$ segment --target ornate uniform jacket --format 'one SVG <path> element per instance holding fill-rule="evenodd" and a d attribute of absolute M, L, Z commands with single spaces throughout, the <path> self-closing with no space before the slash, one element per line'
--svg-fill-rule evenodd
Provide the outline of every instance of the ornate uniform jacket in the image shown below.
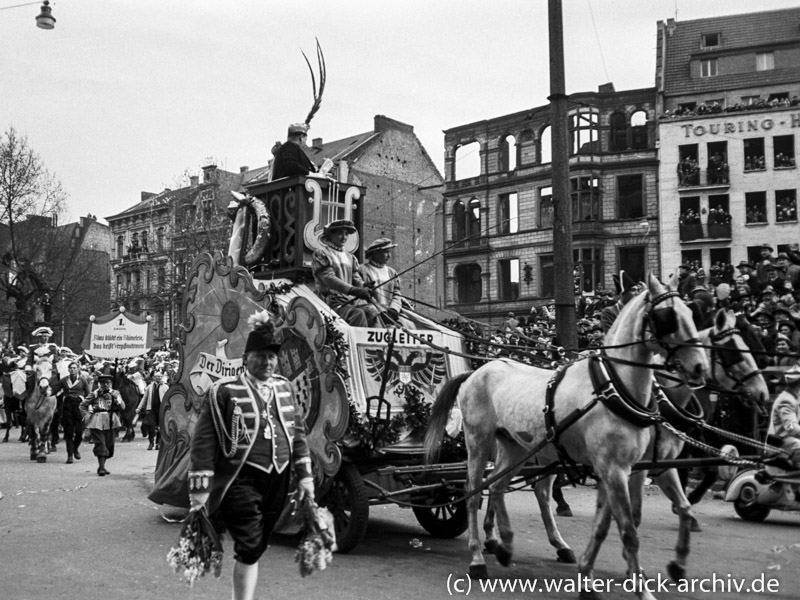
<path fill-rule="evenodd" d="M 770 431 L 771 432 L 784 438 L 788 437 L 800 439 L 800 403 L 796 397 L 788 391 L 783 391 L 776 399 L 772 408 Z"/>
<path fill-rule="evenodd" d="M 207 508 L 210 515 L 216 511 L 234 479 L 246 463 L 267 471 L 277 469 L 280 473 L 291 464 L 298 479 L 313 477 L 310 456 L 306 438 L 303 410 L 296 402 L 292 385 L 285 378 L 275 375 L 257 388 L 258 381 L 244 373 L 237 378 L 222 380 L 210 389 L 201 409 L 191 443 L 189 474 L 189 493 L 210 492 Z"/>
<path fill-rule="evenodd" d="M 120 428 L 122 425 L 119 416 L 116 411 L 124 410 L 125 404 L 117 390 L 111 389 L 106 392 L 98 389 L 87 396 L 80 404 L 80 410 L 84 415 L 84 419 L 88 414 L 88 420 L 85 425 L 89 429 L 107 430 Z"/>

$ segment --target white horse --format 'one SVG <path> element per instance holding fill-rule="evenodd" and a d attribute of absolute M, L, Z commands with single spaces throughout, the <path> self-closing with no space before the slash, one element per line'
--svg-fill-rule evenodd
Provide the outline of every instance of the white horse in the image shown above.
<path fill-rule="evenodd" d="M 510 478 L 534 452 L 546 462 L 558 459 L 559 449 L 577 463 L 591 466 L 599 479 L 598 506 L 591 541 L 602 531 L 604 511 L 609 509 L 619 527 L 629 577 L 642 575 L 638 555 L 639 544 L 627 482 L 634 464 L 640 460 L 650 442 L 654 412 L 649 406 L 653 378 L 651 367 L 662 360 L 680 372 L 690 385 L 701 385 L 708 363 L 704 350 L 697 346 L 698 336 L 690 311 L 674 291 L 674 281 L 667 287 L 650 274 L 647 289 L 625 305 L 606 339 L 607 348 L 603 356 L 574 362 L 561 371 L 558 381 L 551 370 L 501 360 L 491 361 L 474 372 L 456 377 L 444 387 L 434 406 L 425 442 L 431 459 L 439 447 L 446 420 L 457 399 L 461 410 L 468 456 L 467 494 L 480 488 L 491 449 L 496 441 L 495 473 L 500 473 L 489 487 L 490 501 L 496 511 L 500 540 L 495 553 L 502 565 L 509 564 L 513 551 L 513 538 L 504 497 Z M 468 498 L 469 544 L 472 554 L 470 576 L 480 578 L 488 576 L 480 545 L 477 514 L 480 497 L 475 493 Z M 581 577 L 592 579 L 591 543 L 579 566 Z M 642 588 L 639 597 L 652 598 L 652 594 Z"/>

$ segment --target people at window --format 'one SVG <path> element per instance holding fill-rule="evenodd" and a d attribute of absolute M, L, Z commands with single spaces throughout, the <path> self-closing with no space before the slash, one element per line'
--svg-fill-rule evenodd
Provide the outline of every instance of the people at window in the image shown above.
<path fill-rule="evenodd" d="M 784 196 L 776 198 L 776 222 L 782 222 L 797 221 L 796 198 L 789 196 Z"/>
<path fill-rule="evenodd" d="M 699 175 L 700 171 L 699 164 L 695 158 L 691 156 L 687 156 L 678 163 L 678 173 L 679 185 L 684 186 L 690 186 L 699 185 Z"/>
<path fill-rule="evenodd" d="M 774 167 L 795 167 L 795 160 L 794 156 L 793 156 L 780 152 L 775 155 Z"/>

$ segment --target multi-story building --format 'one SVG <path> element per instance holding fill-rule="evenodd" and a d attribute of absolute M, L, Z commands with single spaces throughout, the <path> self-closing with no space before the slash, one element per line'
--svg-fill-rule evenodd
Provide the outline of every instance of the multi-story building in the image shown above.
<path fill-rule="evenodd" d="M 123 305 L 134 314 L 151 315 L 154 339 L 158 341 L 170 341 L 176 324 L 180 322 L 180 310 L 187 267 L 197 255 L 205 251 L 212 252 L 227 249 L 230 229 L 230 222 L 226 214 L 226 208 L 231 198 L 230 191 L 240 189 L 242 178 L 248 167 L 242 167 L 239 173 L 225 171 L 214 165 L 206 165 L 201 176 L 191 176 L 189 185 L 175 190 L 167 189 L 157 194 L 142 192 L 139 203 L 107 219 L 111 228 L 114 244 L 111 266 L 113 271 L 112 307 Z"/>
<path fill-rule="evenodd" d="M 796 164 L 800 118 L 800 8 L 796 8 L 677 22 L 673 18 L 658 24 L 656 73 L 660 170 L 659 174 L 662 259 L 662 272 L 675 272 L 679 263 L 688 261 L 702 266 L 707 274 L 732 273 L 731 266 L 742 260 L 756 260 L 760 244 L 770 243 L 777 251 L 795 247 L 800 240 L 797 215 L 797 191 L 800 186 Z"/>
<path fill-rule="evenodd" d="M 550 110 L 548 105 L 445 130 L 444 271 L 444 296 L 447 307 L 465 316 L 499 323 L 509 310 L 526 316 L 531 306 L 551 302 L 553 294 L 553 219 Z M 573 223 L 573 251 L 577 283 L 584 294 L 612 286 L 612 274 L 622 269 L 639 279 L 648 271 L 658 272 L 657 158 L 655 140 L 655 88 L 616 92 L 610 83 L 593 92 L 569 95 L 569 170 Z"/>

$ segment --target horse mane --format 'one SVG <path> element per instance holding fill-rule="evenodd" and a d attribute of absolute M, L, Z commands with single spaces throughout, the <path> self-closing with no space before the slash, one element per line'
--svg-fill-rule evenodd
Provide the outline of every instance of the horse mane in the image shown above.
<path fill-rule="evenodd" d="M 614 345 L 620 343 L 619 336 L 621 335 L 623 327 L 632 327 L 631 339 L 626 341 L 630 341 L 636 338 L 637 334 L 637 328 L 642 319 L 636 318 L 631 322 L 631 319 L 643 311 L 647 298 L 647 292 L 646 290 L 639 293 L 626 304 L 622 308 L 619 314 L 606 335 L 605 342 L 606 345 Z"/>

